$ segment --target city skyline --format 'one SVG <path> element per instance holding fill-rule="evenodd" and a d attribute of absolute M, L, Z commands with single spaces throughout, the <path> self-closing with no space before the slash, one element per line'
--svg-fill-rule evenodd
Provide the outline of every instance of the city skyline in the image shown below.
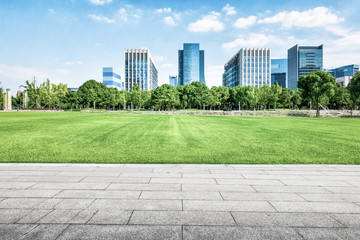
<path fill-rule="evenodd" d="M 212 3 L 205 1 L 169 1 L 165 4 L 161 1 L 138 1 L 134 3 L 130 1 L 88 0 L 44 1 L 39 0 L 22 2 L 4 1 L 0 2 L 0 24 L 5 38 L 0 39 L 1 48 L 0 61 L 0 79 L 3 87 L 16 91 L 21 84 L 35 76 L 40 83 L 48 78 L 55 83 L 66 83 L 70 87 L 77 87 L 90 78 L 102 82 L 102 66 L 113 66 L 123 79 L 124 66 L 123 51 L 128 48 L 148 48 L 152 53 L 159 70 L 159 85 L 168 82 L 169 75 L 177 75 L 177 52 L 184 42 L 199 42 L 206 53 L 205 77 L 208 87 L 221 85 L 224 64 L 242 47 L 271 48 L 272 58 L 285 58 L 290 47 L 296 45 L 317 45 L 324 44 L 324 69 L 359 63 L 360 55 L 360 31 L 356 30 L 356 12 L 354 8 L 355 1 L 288 1 L 284 3 L 273 1 L 232 1 Z"/>

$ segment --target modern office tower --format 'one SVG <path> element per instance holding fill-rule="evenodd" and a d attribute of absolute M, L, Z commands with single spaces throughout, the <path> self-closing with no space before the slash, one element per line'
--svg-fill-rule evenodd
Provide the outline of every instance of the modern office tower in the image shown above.
<path fill-rule="evenodd" d="M 28 103 L 29 99 L 27 91 L 25 90 L 23 93 L 23 107 L 22 105 L 23 109 L 29 108 L 28 107 Z"/>
<path fill-rule="evenodd" d="M 169 84 L 176 88 L 178 85 L 178 80 L 177 76 L 169 76 Z"/>
<path fill-rule="evenodd" d="M 293 90 L 297 90 L 297 82 L 300 77 L 308 75 L 311 72 L 316 71 L 323 70 L 323 45 L 317 46 L 302 46 L 296 45 L 288 50 L 288 88 Z"/>
<path fill-rule="evenodd" d="M 271 59 L 271 85 L 278 83 L 278 85 L 282 86 L 284 88 L 288 87 L 287 86 L 287 59 Z"/>
<path fill-rule="evenodd" d="M 6 91 L 3 96 L 4 98 L 4 111 L 11 110 L 12 110 L 12 98 L 11 91 L 10 89 L 6 89 Z"/>
<path fill-rule="evenodd" d="M 106 86 L 110 88 L 111 87 L 117 88 L 119 90 L 123 90 L 124 88 L 124 84 L 125 83 L 121 82 L 121 78 L 120 75 L 119 75 L 114 72 L 112 67 L 104 67 L 103 70 L 103 82 Z"/>
<path fill-rule="evenodd" d="M 183 43 L 183 50 L 178 50 L 178 85 L 184 85 L 189 84 L 193 82 L 199 81 L 205 84 L 204 69 L 204 50 L 200 50 L 200 43 Z"/>
<path fill-rule="evenodd" d="M 151 90 L 157 88 L 158 84 L 158 72 L 156 66 L 152 57 L 148 49 L 124 49 L 125 69 L 125 75 L 124 73 L 125 79 L 124 86 L 126 91 L 132 91 L 133 86 L 137 83 L 142 91 Z"/>
<path fill-rule="evenodd" d="M 231 87 L 231 88 L 239 85 L 244 86 L 249 86 L 260 87 L 264 85 L 271 86 L 271 65 L 270 67 L 271 52 L 269 48 L 242 48 L 224 65 L 223 86 Z"/>
<path fill-rule="evenodd" d="M 325 71 L 329 72 L 331 74 L 335 77 L 337 82 L 339 82 L 342 86 L 346 87 L 350 82 L 351 78 L 359 71 L 359 65 L 351 64 L 353 65 L 348 65 L 332 69 L 326 69 Z"/>

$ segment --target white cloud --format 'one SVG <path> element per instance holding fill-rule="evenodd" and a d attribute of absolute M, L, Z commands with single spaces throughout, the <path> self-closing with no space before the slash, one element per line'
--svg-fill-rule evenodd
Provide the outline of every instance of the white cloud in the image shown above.
<path fill-rule="evenodd" d="M 235 49 L 238 48 L 261 47 L 268 46 L 269 44 L 278 45 L 282 44 L 286 44 L 286 40 L 278 38 L 272 35 L 260 34 L 251 33 L 245 37 L 241 36 L 233 41 L 222 44 L 222 48 L 229 50 Z"/>
<path fill-rule="evenodd" d="M 174 13 L 173 15 L 174 19 L 179 20 L 181 19 L 181 14 L 179 13 Z"/>
<path fill-rule="evenodd" d="M 91 3 L 95 5 L 102 5 L 107 4 L 112 2 L 112 0 L 90 0 L 90 4 Z"/>
<path fill-rule="evenodd" d="M 233 15 L 237 13 L 235 9 L 236 8 L 230 5 L 231 4 L 226 4 L 223 8 L 222 10 L 225 11 L 226 16 L 227 15 Z"/>
<path fill-rule="evenodd" d="M 74 65 L 80 65 L 84 63 L 81 61 L 72 61 L 74 62 L 67 61 L 69 62 L 65 62 L 65 65 L 69 66 Z"/>
<path fill-rule="evenodd" d="M 200 19 L 195 22 L 189 24 L 188 26 L 188 30 L 192 32 L 208 32 L 212 31 L 217 32 L 224 30 L 225 26 L 219 19 L 221 15 L 220 13 L 214 11 Z"/>
<path fill-rule="evenodd" d="M 104 16 L 100 16 L 93 14 L 89 14 L 88 16 L 94 20 L 101 22 L 112 23 L 116 22 L 115 21 L 114 19 L 110 19 Z"/>
<path fill-rule="evenodd" d="M 345 20 L 343 18 L 339 17 L 328 8 L 324 7 L 319 7 L 307 10 L 302 12 L 296 11 L 286 12 L 288 11 L 281 12 L 271 17 L 265 18 L 259 21 L 259 23 L 280 23 L 284 28 L 301 27 L 307 28 L 318 27 L 323 27 L 327 25 L 337 24 Z"/>
<path fill-rule="evenodd" d="M 33 76 L 37 78 L 47 78 L 49 74 L 45 72 L 36 68 L 27 67 L 10 65 L 0 63 L 0 76 L 4 77 L 6 80 L 6 78 L 10 78 L 22 80 L 22 84 L 24 84 L 26 80 L 32 80 Z"/>
<path fill-rule="evenodd" d="M 153 57 L 154 61 L 163 61 L 167 60 L 167 56 L 155 56 Z"/>
<path fill-rule="evenodd" d="M 206 67 L 205 72 L 205 77 L 206 85 L 210 88 L 213 86 L 221 86 L 222 84 L 222 75 L 224 71 L 224 66 L 222 65 L 217 65 L 213 66 L 210 66 Z"/>
<path fill-rule="evenodd" d="M 233 26 L 236 28 L 243 29 L 245 29 L 249 27 L 254 25 L 256 23 L 257 17 L 255 16 L 250 16 L 247 18 L 238 18 L 236 21 Z"/>
<path fill-rule="evenodd" d="M 120 8 L 117 14 L 117 16 L 121 21 L 126 22 L 136 22 L 141 18 L 142 14 L 143 13 L 141 9 L 134 9 L 132 5 L 125 5 L 125 8 Z"/>
<path fill-rule="evenodd" d="M 164 21 L 166 25 L 173 26 L 175 26 L 176 25 L 173 18 L 170 16 L 166 17 L 164 17 Z"/>
<path fill-rule="evenodd" d="M 157 9 L 156 12 L 159 13 L 170 13 L 172 11 L 171 8 L 163 8 L 161 9 Z"/>
<path fill-rule="evenodd" d="M 160 66 L 163 68 L 171 68 L 175 65 L 169 63 L 165 63 Z"/>
<path fill-rule="evenodd" d="M 118 12 L 118 17 L 124 21 L 127 22 L 128 20 L 128 16 L 127 12 L 125 8 L 120 8 Z"/>

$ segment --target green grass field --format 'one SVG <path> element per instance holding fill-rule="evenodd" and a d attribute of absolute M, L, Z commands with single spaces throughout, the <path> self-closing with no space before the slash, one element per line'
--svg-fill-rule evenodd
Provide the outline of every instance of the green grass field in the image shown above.
<path fill-rule="evenodd" d="M 78 113 L 2 112 L 0 116 L 0 162 L 52 162 L 93 163 L 288 163 L 360 164 L 360 119 L 301 118 L 281 117 L 190 116 L 182 115 L 115 114 L 107 113 Z"/>

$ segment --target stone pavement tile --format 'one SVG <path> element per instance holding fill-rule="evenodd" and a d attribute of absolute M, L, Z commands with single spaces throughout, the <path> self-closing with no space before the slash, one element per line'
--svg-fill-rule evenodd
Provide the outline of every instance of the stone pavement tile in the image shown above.
<path fill-rule="evenodd" d="M 54 210 L 39 220 L 37 223 L 52 223 L 50 224 L 59 223 L 66 223 L 75 217 L 80 211 L 81 210 Z"/>
<path fill-rule="evenodd" d="M 351 186 L 351 185 L 343 181 L 335 181 L 309 180 L 282 180 L 283 183 L 290 186 Z"/>
<path fill-rule="evenodd" d="M 69 226 L 65 224 L 40 224 L 25 235 L 18 239 L 21 240 L 35 240 L 33 239 L 39 240 L 43 239 L 44 240 L 48 240 L 55 239 Z"/>
<path fill-rule="evenodd" d="M 358 186 L 359 188 L 360 184 L 360 178 L 358 179 L 345 180 L 347 181 L 345 182 L 354 186 Z"/>
<path fill-rule="evenodd" d="M 130 218 L 132 211 L 122 211 L 113 209 L 111 210 L 100 210 L 96 212 L 93 216 L 87 223 L 90 224 L 127 224 Z"/>
<path fill-rule="evenodd" d="M 103 190 L 107 188 L 109 184 L 107 183 L 63 183 L 53 182 L 51 183 L 38 183 L 32 186 L 30 189 L 54 189 L 69 190 L 73 189 L 74 190 L 78 189 L 85 190 Z"/>
<path fill-rule="evenodd" d="M 300 229 L 296 229 L 299 234 L 302 235 L 304 239 L 309 240 L 340 240 L 356 240 L 360 239 L 360 229 L 358 228 L 330 228 L 332 229 L 324 228 L 298 228 Z"/>
<path fill-rule="evenodd" d="M 258 227 L 279 227 L 277 226 L 286 227 L 343 227 L 345 226 L 334 219 L 328 214 L 318 213 L 264 213 L 242 212 L 231 212 L 237 224 L 241 226 Z"/>
<path fill-rule="evenodd" d="M 120 177 L 135 177 L 133 178 L 140 177 L 147 177 L 152 178 L 150 177 L 155 177 L 176 178 L 182 178 L 181 173 L 148 173 L 130 172 L 125 172 L 121 174 Z"/>
<path fill-rule="evenodd" d="M 17 223 L 22 223 L 22 224 L 26 223 L 30 223 L 35 224 L 35 223 L 46 215 L 50 213 L 53 210 L 47 209 L 35 209 L 28 214 L 21 218 Z"/>
<path fill-rule="evenodd" d="M 60 192 L 60 190 L 36 190 L 30 189 L 2 189 L 0 192 L 0 197 L 4 197 L 9 198 L 9 197 L 18 198 L 23 198 L 27 197 L 36 198 L 48 198 L 52 197 Z"/>
<path fill-rule="evenodd" d="M 333 194 L 335 193 L 327 194 L 310 194 L 300 193 L 302 194 L 298 194 L 307 200 L 314 202 L 360 202 L 360 194 Z"/>
<path fill-rule="evenodd" d="M 88 177 L 92 176 L 93 177 L 113 177 L 117 177 L 122 173 L 120 172 L 108 172 L 110 171 L 103 172 L 95 171 L 97 172 L 81 171 L 77 172 L 71 171 L 67 171 L 65 172 L 61 172 L 56 176 L 75 176 Z"/>
<path fill-rule="evenodd" d="M 120 191 L 112 190 L 114 191 L 94 190 L 65 190 L 60 193 L 53 198 L 110 198 L 131 199 L 138 199 L 140 195 L 141 191 Z"/>
<path fill-rule="evenodd" d="M 50 175 L 52 176 L 20 176 L 13 179 L 13 181 L 20 182 L 77 182 L 81 181 L 84 177 L 70 177 L 64 176 L 60 177 L 58 176 L 54 176 Z"/>
<path fill-rule="evenodd" d="M 285 170 L 287 171 L 270 170 L 268 170 L 264 171 L 268 174 L 273 175 L 300 175 L 304 176 L 313 175 L 319 176 L 320 175 L 325 175 L 320 171 L 308 171 L 310 170 L 297 171 Z"/>
<path fill-rule="evenodd" d="M 54 198 L 50 198 L 52 199 L 47 199 L 39 203 L 32 207 L 34 209 L 54 209 L 56 205 L 60 203 L 60 202 L 64 200 L 59 198 L 58 199 Z"/>
<path fill-rule="evenodd" d="M 189 184 L 216 184 L 216 183 L 214 179 L 209 179 L 191 178 L 151 178 L 150 183 L 168 183 Z"/>
<path fill-rule="evenodd" d="M 330 193 L 329 191 L 322 187 L 312 186 L 252 186 L 259 192 L 264 192 L 283 193 Z"/>
<path fill-rule="evenodd" d="M 0 234 L 1 240 L 10 240 L 17 239 L 22 236 L 29 232 L 37 226 L 38 225 L 32 224 L 0 224 Z"/>
<path fill-rule="evenodd" d="M 240 179 L 244 179 L 244 177 L 240 174 L 221 174 L 217 173 L 213 174 L 200 174 L 184 173 L 183 176 L 183 178 L 225 178 Z"/>
<path fill-rule="evenodd" d="M 277 202 L 271 201 L 272 206 L 276 208 L 277 211 L 282 212 L 312 212 L 317 213 L 315 212 L 334 213 L 360 213 L 360 206 L 357 205 L 353 203 L 345 203 L 323 202 Z"/>
<path fill-rule="evenodd" d="M 225 192 L 255 192 L 255 189 L 250 186 L 244 185 L 232 185 L 234 184 L 226 185 L 210 185 L 190 184 L 182 184 L 182 189 L 183 191 L 202 192 L 213 192 L 211 191 L 220 192 L 218 191 Z"/>
<path fill-rule="evenodd" d="M 126 199 L 122 200 L 118 199 L 96 199 L 89 207 L 89 209 L 111 209 L 134 210 L 182 210 L 182 204 L 181 200 L 130 200 Z"/>
<path fill-rule="evenodd" d="M 262 201 L 208 201 L 202 200 L 204 201 L 198 200 L 183 200 L 183 210 L 186 211 L 252 211 L 271 212 L 275 212 L 275 210 L 268 202 Z"/>
<path fill-rule="evenodd" d="M 323 188 L 329 191 L 329 192 L 336 193 L 354 194 L 360 194 L 360 187 L 355 187 L 351 186 L 353 187 L 325 187 Z"/>
<path fill-rule="evenodd" d="M 303 176 L 299 175 L 275 175 L 265 174 L 261 175 L 249 174 L 241 174 L 243 175 L 245 179 L 285 179 L 302 180 L 306 180 Z"/>
<path fill-rule="evenodd" d="M 264 171 L 260 170 L 245 170 L 236 169 L 232 170 L 210 170 L 211 174 L 246 174 L 263 175 L 267 175 L 269 174 Z"/>
<path fill-rule="evenodd" d="M 360 172 L 359 175 L 345 175 L 343 176 L 339 175 L 333 176 L 335 175 L 329 176 L 302 176 L 306 179 L 309 180 L 313 180 L 330 181 L 344 181 L 348 182 L 350 181 L 354 181 L 355 184 L 359 182 L 360 182 Z"/>
<path fill-rule="evenodd" d="M 325 171 L 320 172 L 324 175 L 331 176 L 359 176 L 360 172 L 360 171 L 329 171 L 327 172 Z"/>
<path fill-rule="evenodd" d="M 280 186 L 284 185 L 283 183 L 277 180 L 273 180 L 261 179 L 260 180 L 254 179 L 216 179 L 217 183 L 220 184 L 230 184 L 249 185 L 263 185 Z"/>
<path fill-rule="evenodd" d="M 1 224 L 8 223 L 14 223 L 20 219 L 27 214 L 31 212 L 31 210 L 23 209 L 0 209 L 0 222 Z"/>
<path fill-rule="evenodd" d="M 154 167 L 141 167 L 141 165 L 138 165 L 134 167 L 125 167 L 119 168 L 119 171 L 125 173 L 123 172 L 130 173 L 128 172 L 144 173 L 149 173 L 153 172 Z"/>
<path fill-rule="evenodd" d="M 75 217 L 68 221 L 69 224 L 86 224 L 93 216 L 98 210 L 94 209 L 88 210 L 90 209 L 84 209 L 75 216 Z"/>
<path fill-rule="evenodd" d="M 80 182 L 87 183 L 135 183 L 149 183 L 150 179 L 151 178 L 146 177 L 144 178 L 140 178 L 116 177 L 86 177 Z"/>
<path fill-rule="evenodd" d="M 156 173 L 206 173 L 204 174 L 209 173 L 211 172 L 207 169 L 191 168 L 184 169 L 180 168 L 155 168 L 153 172 Z"/>
<path fill-rule="evenodd" d="M 360 228 L 360 214 L 332 214 L 331 216 L 343 224 L 348 227 L 355 227 Z"/>
<path fill-rule="evenodd" d="M 164 239 L 173 240 L 182 240 L 182 231 L 181 226 L 145 226 L 131 225 L 133 226 L 125 225 L 71 225 L 62 233 L 58 239 L 59 240 L 75 239 L 80 240 L 104 239 L 111 240 L 109 239 L 126 240 L 166 240 Z"/>
<path fill-rule="evenodd" d="M 32 207 L 41 202 L 45 200 L 42 198 L 6 198 L 6 199 L 0 202 L 0 209 L 3 208 L 8 208 L 25 209 L 32 208 Z"/>
<path fill-rule="evenodd" d="M 208 212 L 186 211 L 134 211 L 131 217 L 129 224 L 148 225 L 236 225 L 230 213 L 228 212 Z"/>
<path fill-rule="evenodd" d="M 34 182 L 18 182 L 8 181 L 6 182 L 0 182 L 0 189 L 26 189 L 26 188 L 30 187 L 36 183 Z"/>
<path fill-rule="evenodd" d="M 6 182 L 10 180 L 12 180 L 16 178 L 16 176 L 0 176 L 0 182 Z"/>
<path fill-rule="evenodd" d="M 105 189 L 108 190 L 120 190 L 139 191 L 148 191 L 152 190 L 163 191 L 177 191 L 181 190 L 181 185 L 179 184 L 126 184 L 116 183 L 112 183 Z"/>
<path fill-rule="evenodd" d="M 305 201 L 305 200 L 295 193 L 249 193 L 229 192 L 221 192 L 221 194 L 224 200 L 238 200 L 259 201 L 269 201 L 267 200 L 274 201 Z"/>
<path fill-rule="evenodd" d="M 56 209 L 65 209 L 63 210 L 72 209 L 85 209 L 96 199 L 64 199 L 64 200 L 60 202 L 60 203 L 53 207 Z"/>
<path fill-rule="evenodd" d="M 0 174 L 3 176 L 51 176 L 59 174 L 57 173 L 59 172 L 43 171 L 26 171 L 22 170 L 18 171 L 15 170 L 11 171 L 0 171 Z"/>
<path fill-rule="evenodd" d="M 265 239 L 270 240 L 299 240 L 303 238 L 294 230 L 290 228 L 263 228 L 259 227 L 255 228 L 246 227 L 228 226 L 183 226 L 183 239 L 186 240 L 250 240 L 261 240 Z"/>
<path fill-rule="evenodd" d="M 222 200 L 222 198 L 218 192 L 196 192 L 176 191 L 143 191 L 140 197 L 140 199 L 187 199 L 208 200 Z"/>

